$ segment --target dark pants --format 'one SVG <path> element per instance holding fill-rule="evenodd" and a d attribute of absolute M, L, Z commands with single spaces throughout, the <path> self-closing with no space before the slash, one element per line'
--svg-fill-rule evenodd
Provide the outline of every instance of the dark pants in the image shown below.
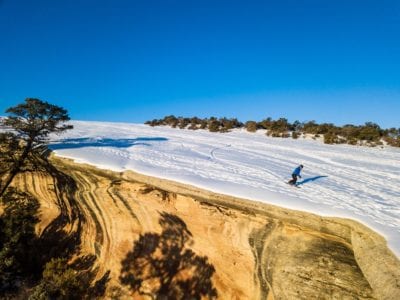
<path fill-rule="evenodd" d="M 297 181 L 297 175 L 296 174 L 292 174 L 292 180 L 291 180 L 287 183 L 294 185 L 295 185 Z"/>

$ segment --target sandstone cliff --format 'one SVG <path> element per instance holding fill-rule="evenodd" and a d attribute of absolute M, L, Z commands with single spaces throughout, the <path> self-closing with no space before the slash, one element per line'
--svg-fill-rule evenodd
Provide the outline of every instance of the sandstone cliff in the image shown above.
<path fill-rule="evenodd" d="M 73 261 L 90 262 L 87 267 L 95 270 L 98 281 L 102 281 L 106 287 L 105 298 L 136 299 L 151 299 L 155 293 L 171 298 L 268 299 L 400 299 L 400 262 L 387 248 L 384 239 L 363 225 L 347 219 L 325 218 L 315 215 L 213 193 L 174 182 L 149 177 L 131 172 L 117 173 L 53 157 L 51 166 L 39 171 L 26 171 L 18 176 L 13 184 L 37 197 L 41 204 L 40 217 L 37 233 L 41 235 L 52 233 L 56 241 L 61 231 L 67 238 L 59 241 L 69 244 L 74 253 Z"/>

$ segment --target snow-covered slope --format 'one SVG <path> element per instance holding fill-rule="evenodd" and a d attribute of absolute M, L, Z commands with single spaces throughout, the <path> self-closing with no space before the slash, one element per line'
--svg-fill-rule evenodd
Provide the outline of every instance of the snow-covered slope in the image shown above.
<path fill-rule="evenodd" d="M 133 170 L 145 174 L 187 183 L 217 192 L 307 211 L 329 216 L 349 217 L 360 221 L 376 230 L 385 236 L 395 253 L 400 257 L 400 150 L 393 148 L 373 148 L 342 145 L 325 145 L 318 141 L 303 139 L 298 140 L 266 137 L 263 132 L 251 133 L 241 130 L 228 133 L 212 133 L 201 130 L 196 131 L 132 124 L 74 121 L 74 129 L 61 137 L 54 137 L 52 147 L 58 155 L 74 159 L 79 162 L 86 162 L 100 167 L 118 171 Z M 304 165 L 303 176 L 297 189 L 286 184 L 293 169 L 300 163 Z"/>

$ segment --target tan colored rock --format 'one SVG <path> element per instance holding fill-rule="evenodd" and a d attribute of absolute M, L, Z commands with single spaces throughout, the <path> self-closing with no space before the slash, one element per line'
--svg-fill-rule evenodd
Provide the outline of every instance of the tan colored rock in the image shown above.
<path fill-rule="evenodd" d="M 50 160 L 54 166 L 51 172 L 25 172 L 16 178 L 14 185 L 35 195 L 41 202 L 41 221 L 37 229 L 39 234 L 44 232 L 55 218 L 59 218 L 68 234 L 78 234 L 80 238 L 80 252 L 75 257 L 95 255 L 94 268 L 98 267 L 97 280 L 109 271 L 110 280 L 107 285 L 106 298 L 134 299 L 151 299 L 149 295 L 168 286 L 173 288 L 165 292 L 172 298 L 187 298 L 199 296 L 212 298 L 217 294 L 219 299 L 400 299 L 400 262 L 387 247 L 383 238 L 362 224 L 351 220 L 336 218 L 324 218 L 316 215 L 214 193 L 171 181 L 154 178 L 131 172 L 117 173 L 54 157 Z M 162 271 L 177 270 L 162 280 L 156 276 L 149 276 L 155 264 Z M 133 280 L 124 285 L 121 280 L 127 273 L 144 280 L 133 289 Z"/>

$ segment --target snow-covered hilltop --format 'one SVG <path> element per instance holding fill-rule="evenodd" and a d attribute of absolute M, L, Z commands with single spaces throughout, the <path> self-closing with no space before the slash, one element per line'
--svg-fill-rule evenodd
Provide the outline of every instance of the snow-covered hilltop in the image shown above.
<path fill-rule="evenodd" d="M 278 205 L 284 207 L 313 212 L 321 215 L 347 217 L 361 221 L 384 235 L 387 239 L 390 247 L 400 256 L 400 150 L 396 148 L 372 148 L 343 145 L 326 145 L 318 141 L 307 139 L 287 139 L 266 137 L 263 132 L 249 133 L 244 130 L 238 130 L 228 133 L 212 133 L 205 131 L 180 130 L 167 127 L 150 127 L 145 125 L 131 124 L 75 121 L 73 130 L 60 137 L 53 137 L 52 149 L 59 155 L 116 171 L 131 170 L 149 175 L 179 181 L 217 192 Z M 299 180 L 299 189 L 286 184 L 293 169 L 300 163 L 304 165 L 303 178 Z"/>

